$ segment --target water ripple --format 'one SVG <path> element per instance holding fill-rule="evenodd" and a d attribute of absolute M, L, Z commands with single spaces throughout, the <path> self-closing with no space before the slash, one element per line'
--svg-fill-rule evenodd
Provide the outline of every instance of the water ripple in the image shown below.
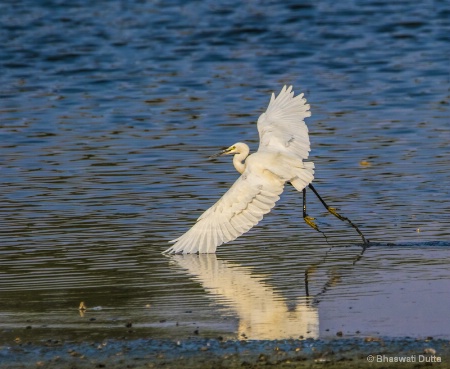
<path fill-rule="evenodd" d="M 199 326 L 200 334 L 225 337 L 290 336 L 289 327 L 265 331 L 261 322 L 264 301 L 307 337 L 327 337 L 342 329 L 346 333 L 448 337 L 444 307 L 449 305 L 447 289 L 450 236 L 449 177 L 450 134 L 447 49 L 449 38 L 448 12 L 443 3 L 428 1 L 417 3 L 377 1 L 357 4 L 353 1 L 296 4 L 292 3 L 142 2 L 39 2 L 23 0 L 0 4 L 1 83 L 0 100 L 0 313 L 6 342 L 18 336 L 16 329 L 32 324 L 35 337 L 45 338 L 49 328 L 62 335 L 82 333 L 84 338 L 105 328 L 120 337 L 127 334 L 125 325 L 131 320 L 138 335 L 160 337 L 190 336 Z M 229 161 L 208 162 L 208 156 L 240 139 L 256 149 L 258 140 L 255 122 L 267 104 L 271 92 L 286 83 L 305 93 L 313 113 L 308 122 L 316 171 L 316 187 L 327 201 L 355 222 L 372 242 L 364 252 L 355 231 L 330 215 L 310 197 L 309 210 L 329 239 L 307 227 L 301 217 L 301 196 L 288 187 L 273 212 L 245 236 L 220 248 L 217 258 L 209 262 L 225 272 L 231 282 L 237 274 L 255 294 L 242 290 L 242 303 L 230 294 L 220 294 L 221 286 L 197 263 L 183 264 L 161 255 L 168 241 L 180 235 L 238 178 Z M 255 309 L 244 308 L 243 302 L 253 297 L 258 303 Z M 89 307 L 84 317 L 77 311 L 81 300 Z M 255 329 L 245 328 L 253 318 Z M 310 323 L 299 319 L 302 311 Z M 431 300 L 433 307 L 418 302 Z"/>

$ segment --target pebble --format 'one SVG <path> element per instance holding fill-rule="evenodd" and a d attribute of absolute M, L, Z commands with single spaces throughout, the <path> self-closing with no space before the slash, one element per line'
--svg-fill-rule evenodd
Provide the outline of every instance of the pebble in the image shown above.
<path fill-rule="evenodd" d="M 436 354 L 436 350 L 432 348 L 425 348 L 424 350 L 424 354 L 434 355 Z"/>

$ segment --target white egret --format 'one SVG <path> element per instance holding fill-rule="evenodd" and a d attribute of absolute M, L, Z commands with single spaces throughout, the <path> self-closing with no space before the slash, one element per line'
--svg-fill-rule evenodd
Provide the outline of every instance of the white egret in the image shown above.
<path fill-rule="evenodd" d="M 305 118 L 311 116 L 310 106 L 303 97 L 303 93 L 295 97 L 292 87 L 284 86 L 276 98 L 273 92 L 268 108 L 259 118 L 257 124 L 260 140 L 258 151 L 249 156 L 249 147 L 244 143 L 238 142 L 213 156 L 234 155 L 233 160 L 234 167 L 241 175 L 227 192 L 211 207 L 199 217 L 193 227 L 180 237 L 170 242 L 175 243 L 163 253 L 215 253 L 218 246 L 233 240 L 250 230 L 254 226 L 273 208 L 284 188 L 286 182 L 291 183 L 296 190 L 303 191 L 303 217 L 308 225 L 320 232 L 313 219 L 306 214 L 306 187 L 309 186 L 329 212 L 342 220 L 348 221 L 358 232 L 366 245 L 366 240 L 357 227 L 347 218 L 343 217 L 325 203 L 311 184 L 314 178 L 314 163 L 307 160 L 310 150 L 310 143 Z"/>

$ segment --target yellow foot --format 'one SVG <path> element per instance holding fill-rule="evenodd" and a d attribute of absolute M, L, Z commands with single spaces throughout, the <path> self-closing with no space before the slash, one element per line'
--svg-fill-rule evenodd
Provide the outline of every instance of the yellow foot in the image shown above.
<path fill-rule="evenodd" d="M 304 217 L 304 221 L 311 227 L 315 230 L 320 232 L 318 227 L 314 221 L 315 218 L 309 216 L 305 216 L 307 217 Z"/>
<path fill-rule="evenodd" d="M 331 207 L 328 207 L 327 209 L 328 211 L 339 219 L 344 221 L 345 220 L 347 219 L 345 218 L 338 213 L 335 208 Z"/>

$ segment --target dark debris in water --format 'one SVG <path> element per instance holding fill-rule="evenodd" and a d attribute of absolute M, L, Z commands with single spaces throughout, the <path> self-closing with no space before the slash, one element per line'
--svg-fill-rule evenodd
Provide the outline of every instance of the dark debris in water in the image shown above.
<path fill-rule="evenodd" d="M 410 358 L 410 363 L 398 363 L 403 368 L 409 368 L 421 363 L 443 363 L 443 368 L 450 363 L 450 341 L 429 337 L 425 339 L 367 337 L 359 339 L 312 340 L 244 341 L 194 338 L 180 341 L 144 339 L 134 340 L 105 340 L 101 342 L 82 343 L 64 342 L 52 340 L 37 344 L 17 344 L 9 346 L 0 346 L 0 360 L 3 368 L 55 368 L 62 369 L 75 367 L 79 369 L 100 367 L 115 368 L 157 368 L 161 367 L 180 368 L 209 368 L 213 367 L 228 368 L 260 368 L 270 365 L 280 368 L 311 368 L 327 366 L 333 368 L 357 368 L 372 361 L 383 360 L 390 362 L 391 358 Z"/>

